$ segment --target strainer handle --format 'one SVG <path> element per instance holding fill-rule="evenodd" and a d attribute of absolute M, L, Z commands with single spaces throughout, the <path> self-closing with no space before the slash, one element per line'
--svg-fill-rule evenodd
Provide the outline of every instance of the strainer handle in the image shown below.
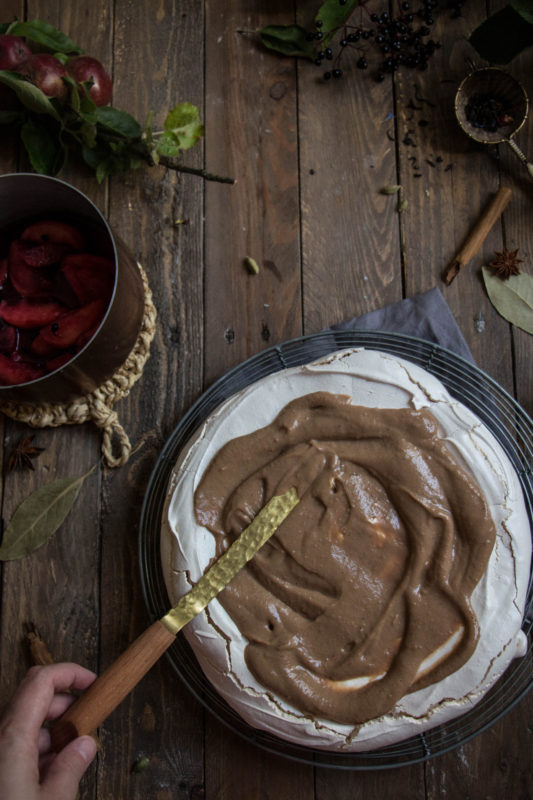
<path fill-rule="evenodd" d="M 522 162 L 525 166 L 531 178 L 533 178 L 533 164 L 527 160 L 527 158 L 513 139 L 509 137 L 506 141 L 513 151 Z"/>

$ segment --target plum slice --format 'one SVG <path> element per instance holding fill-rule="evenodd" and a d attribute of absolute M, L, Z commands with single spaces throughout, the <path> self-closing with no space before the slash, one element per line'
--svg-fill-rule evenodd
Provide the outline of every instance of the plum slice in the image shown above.
<path fill-rule="evenodd" d="M 25 329 L 39 327 L 50 324 L 65 311 L 65 307 L 56 301 L 38 303 L 29 301 L 25 299 L 22 299 L 13 303 L 4 301 L 0 302 L 0 319 L 9 324 L 16 327 Z"/>
<path fill-rule="evenodd" d="M 77 309 L 66 312 L 49 325 L 42 327 L 38 337 L 48 344 L 58 349 L 67 348 L 75 344 L 81 335 L 95 326 L 102 317 L 105 307 L 103 299 L 99 299 L 91 302 Z"/>
<path fill-rule="evenodd" d="M 60 368 L 69 362 L 73 358 L 73 354 L 69 352 L 64 352 L 46 361 L 46 367 L 48 372 L 52 372 Z"/>
<path fill-rule="evenodd" d="M 53 295 L 54 283 L 47 275 L 45 271 L 34 269 L 28 266 L 24 259 L 23 253 L 25 248 L 23 244 L 19 240 L 15 240 L 10 247 L 8 259 L 8 270 L 10 279 L 14 288 L 22 297 L 39 298 L 49 298 Z"/>
<path fill-rule="evenodd" d="M 18 336 L 16 329 L 10 325 L 0 325 L 0 351 L 8 354 L 13 352 L 17 348 Z"/>
<path fill-rule="evenodd" d="M 45 243 L 50 242 L 58 244 L 68 245 L 74 250 L 82 250 L 84 247 L 84 239 L 82 234 L 75 226 L 56 220 L 43 220 L 26 227 L 19 238 L 37 243 Z"/>
<path fill-rule="evenodd" d="M 52 359 L 62 354 L 64 352 L 59 348 L 49 343 L 42 337 L 41 333 L 39 333 L 32 342 L 30 347 L 31 353 L 40 359 Z M 69 351 L 69 359 L 73 357 L 74 353 Z"/>
<path fill-rule="evenodd" d="M 59 263 L 65 254 L 72 249 L 69 245 L 52 242 L 48 242 L 36 245 L 24 242 L 21 251 L 22 257 L 27 265 L 31 267 L 36 268 L 52 266 Z"/>
<path fill-rule="evenodd" d="M 87 253 L 66 254 L 61 263 L 61 270 L 76 296 L 82 305 L 99 298 L 109 300 L 113 289 L 115 270 L 115 265 L 110 259 Z"/>
<path fill-rule="evenodd" d="M 3 254 L 7 250 L 7 258 L 0 259 L 0 385 L 14 385 L 31 381 L 63 367 L 92 339 L 101 323 L 111 298 L 115 280 L 115 265 L 112 259 L 86 252 L 83 233 L 76 227 L 55 219 L 44 219 L 26 226 L 19 238 L 1 240 Z"/>
<path fill-rule="evenodd" d="M 42 377 L 46 372 L 46 370 L 24 361 L 15 361 L 0 353 L 0 385 L 13 385 L 27 382 Z"/>

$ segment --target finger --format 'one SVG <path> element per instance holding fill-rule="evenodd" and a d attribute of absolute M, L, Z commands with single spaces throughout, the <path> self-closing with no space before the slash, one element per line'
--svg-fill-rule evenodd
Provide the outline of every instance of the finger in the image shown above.
<path fill-rule="evenodd" d="M 38 735 L 38 751 L 39 755 L 44 755 L 50 751 L 51 747 L 51 739 L 50 730 L 43 728 L 41 728 Z"/>
<path fill-rule="evenodd" d="M 28 735 L 37 736 L 38 732 L 52 702 L 55 693 L 71 690 L 82 690 L 88 687 L 95 679 L 94 673 L 76 664 L 66 663 L 31 668 L 19 686 L 6 712 L 6 716 L 20 735 Z"/>
<path fill-rule="evenodd" d="M 45 718 L 47 721 L 55 719 L 63 714 L 74 702 L 76 700 L 76 696 L 72 694 L 56 694 L 52 699 Z"/>
<path fill-rule="evenodd" d="M 46 776 L 49 765 L 55 760 L 56 754 L 51 751 L 39 757 L 38 764 L 40 778 L 39 782 L 43 782 Z"/>
<path fill-rule="evenodd" d="M 93 738 L 89 736 L 81 736 L 69 743 L 54 759 L 47 768 L 45 777 L 41 784 L 41 795 L 44 800 L 55 800 L 59 797 L 66 798 L 75 797 L 77 792 L 80 779 L 96 755 L 97 747 Z"/>

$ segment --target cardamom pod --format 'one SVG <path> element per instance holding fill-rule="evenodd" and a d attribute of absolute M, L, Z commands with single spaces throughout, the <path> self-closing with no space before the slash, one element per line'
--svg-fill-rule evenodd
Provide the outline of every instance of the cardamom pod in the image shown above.
<path fill-rule="evenodd" d="M 248 256 L 245 260 L 245 264 L 248 271 L 252 274 L 258 274 L 260 270 L 259 266 L 256 261 L 252 258 Z"/>

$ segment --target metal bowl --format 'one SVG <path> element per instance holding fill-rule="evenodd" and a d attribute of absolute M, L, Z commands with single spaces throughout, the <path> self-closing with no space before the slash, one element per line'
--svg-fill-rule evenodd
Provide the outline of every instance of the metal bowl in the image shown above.
<path fill-rule="evenodd" d="M 144 288 L 138 264 L 126 246 L 112 231 L 103 215 L 89 198 L 79 190 L 59 179 L 31 173 L 14 173 L 0 176 L 0 218 L 3 232 L 15 229 L 24 223 L 51 217 L 75 224 L 83 231 L 92 252 L 110 258 L 115 264 L 114 286 L 108 308 L 97 330 L 87 344 L 64 366 L 38 379 L 20 384 L 0 387 L 0 402 L 26 403 L 39 406 L 45 403 L 64 403 L 93 391 L 113 374 L 125 362 L 137 339 L 144 314 Z"/>

